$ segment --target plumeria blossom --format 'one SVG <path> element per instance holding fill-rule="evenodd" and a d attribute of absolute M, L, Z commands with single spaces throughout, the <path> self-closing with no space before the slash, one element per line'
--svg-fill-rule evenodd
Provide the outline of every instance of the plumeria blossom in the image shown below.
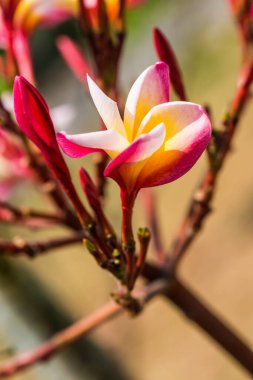
<path fill-rule="evenodd" d="M 112 159 L 104 171 L 104 175 L 113 178 L 126 194 L 137 194 L 141 188 L 156 186 L 172 182 L 186 173 L 196 162 L 207 146 L 211 136 L 211 126 L 210 121 L 203 107 L 197 104 L 183 101 L 169 102 L 169 70 L 168 65 L 162 62 L 158 62 L 145 70 L 134 83 L 130 91 L 126 102 L 123 121 L 116 103 L 104 94 L 92 79 L 88 77 L 88 84 L 93 101 L 107 129 L 103 131 L 72 135 L 62 132 L 57 135 L 58 141 L 62 149 L 68 156 L 76 158 L 81 157 L 93 152 L 105 152 Z"/>
<path fill-rule="evenodd" d="M 6 51 L 6 61 L 2 61 L 1 64 L 4 68 L 7 79 L 12 79 L 16 73 L 16 65 L 18 68 L 18 72 L 26 77 L 30 81 L 34 82 L 32 66 L 31 62 L 29 45 L 28 40 L 30 35 L 38 26 L 45 25 L 50 25 L 58 23 L 69 17 L 73 17 L 77 12 L 78 8 L 78 4 L 77 0 L 0 0 L 0 47 Z"/>
<path fill-rule="evenodd" d="M 78 10 L 78 1 L 74 0 L 20 0 L 15 13 L 14 19 L 14 23 L 17 27 L 22 28 L 25 32 L 29 33 L 36 27 L 39 25 L 49 25 L 58 23 L 63 21 L 73 15 L 77 14 Z"/>

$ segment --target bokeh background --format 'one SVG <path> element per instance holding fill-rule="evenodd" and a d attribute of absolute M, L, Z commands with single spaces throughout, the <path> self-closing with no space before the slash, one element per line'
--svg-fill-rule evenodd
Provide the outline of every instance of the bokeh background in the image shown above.
<path fill-rule="evenodd" d="M 215 379 L 246 380 L 250 378 L 226 353 L 189 321 L 172 305 L 161 299 L 154 299 L 140 317 L 133 319 L 123 316 L 107 324 L 44 364 L 40 364 L 12 378 L 26 380 L 81 380 L 179 380 L 192 379 L 211 380 Z M 253 346 L 253 241 L 252 236 L 253 214 L 253 176 L 252 171 L 253 109 L 250 103 L 243 117 L 232 150 L 221 175 L 213 208 L 213 214 L 209 217 L 202 234 L 198 237 L 185 257 L 180 268 L 180 277 L 193 289 L 248 342 Z M 145 5 L 128 13 L 128 35 L 121 64 L 121 79 L 122 90 L 125 95 L 136 77 L 149 65 L 155 62 L 156 58 L 152 44 L 152 26 L 159 26 L 170 39 L 181 64 L 190 100 L 198 103 L 211 105 L 215 126 L 219 123 L 234 92 L 236 83 L 236 75 L 240 62 L 237 36 L 226 2 L 217 0 L 210 1 L 194 0 L 190 1 L 149 0 Z M 0 363 L 11 355 L 34 347 L 71 322 L 87 314 L 108 300 L 110 293 L 115 287 L 114 279 L 97 267 L 94 261 L 79 245 L 53 252 L 33 260 L 22 258 L 0 262 Z M 66 31 L 78 38 L 75 26 L 68 22 L 59 28 L 37 32 L 33 39 L 33 52 L 40 89 L 52 107 L 66 102 L 72 104 L 76 111 L 75 118 L 68 127 L 74 132 L 98 129 L 98 118 L 90 97 L 73 77 L 57 53 L 53 43 L 56 35 Z M 200 175 L 206 164 L 206 156 L 192 170 L 177 182 L 154 190 L 158 200 L 158 210 L 164 242 L 169 247 Z M 46 201 L 37 190 L 27 184 L 14 194 L 12 202 L 21 205 L 32 205 L 44 209 Z M 107 212 L 117 229 L 120 224 L 119 193 L 117 186 L 110 182 L 107 191 Z M 6 228 L 0 226 L 2 236 L 6 238 L 17 235 L 33 240 L 41 237 L 65 234 L 63 230 L 46 230 L 40 234 L 20 228 Z M 135 213 L 135 228 L 145 225 L 142 207 L 138 203 Z M 81 161 L 68 161 L 77 184 L 77 169 Z M 91 169 L 91 159 L 86 159 L 81 162 L 85 167 Z"/>

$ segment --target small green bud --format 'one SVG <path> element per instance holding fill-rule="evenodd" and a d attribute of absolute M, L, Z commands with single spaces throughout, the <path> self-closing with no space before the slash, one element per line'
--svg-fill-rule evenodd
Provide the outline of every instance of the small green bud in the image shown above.
<path fill-rule="evenodd" d="M 95 245 L 90 241 L 85 239 L 84 238 L 83 243 L 89 252 L 92 254 L 96 253 L 97 251 Z"/>
<path fill-rule="evenodd" d="M 114 261 L 113 261 L 115 265 L 119 265 L 120 263 L 120 259 L 114 259 Z"/>
<path fill-rule="evenodd" d="M 148 228 L 144 227 L 145 228 L 139 228 L 138 231 L 138 235 L 140 238 L 144 238 L 146 239 L 150 238 L 150 232 Z"/>
<path fill-rule="evenodd" d="M 120 256 L 120 251 L 119 250 L 115 248 L 112 253 L 112 256 L 116 258 Z"/>

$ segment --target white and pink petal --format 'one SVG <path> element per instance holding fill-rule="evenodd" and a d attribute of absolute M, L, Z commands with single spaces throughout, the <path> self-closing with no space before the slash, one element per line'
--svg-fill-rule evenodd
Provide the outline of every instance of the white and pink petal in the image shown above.
<path fill-rule="evenodd" d="M 139 127 L 143 119 L 150 110 L 150 109 L 159 104 L 164 103 L 169 101 L 169 69 L 167 63 L 159 62 L 147 68 L 138 78 L 133 85 L 129 93 L 126 103 L 124 115 L 124 124 L 127 131 L 127 134 L 130 141 L 134 139 L 137 133 Z"/>
<path fill-rule="evenodd" d="M 87 74 L 87 81 L 91 96 L 96 107 L 107 129 L 115 131 L 126 137 L 125 129 L 118 108 L 117 103 L 107 96 Z"/>
<path fill-rule="evenodd" d="M 211 132 L 211 124 L 206 112 L 203 107 L 195 103 L 179 101 L 175 101 L 158 105 L 152 108 L 143 120 L 139 129 L 139 133 L 146 133 L 153 129 L 155 125 L 159 123 L 164 122 L 166 129 L 166 140 L 170 139 L 175 135 L 182 131 L 186 128 L 193 124 L 199 129 L 203 130 L 203 133 L 207 135 L 208 138 L 210 138 Z M 194 132 L 191 136 L 195 136 Z"/>
<path fill-rule="evenodd" d="M 64 152 L 71 157 L 81 157 L 94 152 L 105 151 L 109 156 L 113 157 L 123 150 L 128 146 L 128 142 L 123 136 L 116 132 L 111 130 L 105 130 L 107 131 L 102 131 L 87 133 L 82 134 L 70 135 L 64 132 L 59 132 L 57 135 L 57 139 L 59 144 Z"/>
<path fill-rule="evenodd" d="M 199 105 L 199 113 L 196 106 L 195 109 L 197 117 L 190 122 L 189 114 L 181 115 L 181 125 L 179 121 L 174 128 L 172 136 L 168 138 L 168 132 L 166 137 L 166 141 L 164 145 L 164 150 L 156 153 L 146 162 L 139 176 L 137 184 L 139 188 L 156 186 L 168 183 L 178 179 L 190 170 L 205 150 L 211 138 L 211 124 L 209 119 L 203 109 Z M 183 126 L 182 120 L 188 120 L 189 124 Z M 180 124 L 182 128 L 180 129 Z"/>

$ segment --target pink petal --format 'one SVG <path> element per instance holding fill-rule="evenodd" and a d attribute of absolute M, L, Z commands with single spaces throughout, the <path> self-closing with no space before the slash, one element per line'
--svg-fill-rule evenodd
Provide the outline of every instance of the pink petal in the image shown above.
<path fill-rule="evenodd" d="M 93 76 L 92 70 L 84 55 L 80 50 L 78 46 L 67 36 L 61 36 L 57 41 L 57 46 L 62 56 L 78 80 L 82 82 L 85 86 L 88 90 L 87 84 L 86 77 L 87 72 L 91 76 Z"/>
<path fill-rule="evenodd" d="M 140 174 L 138 180 L 138 187 L 149 187 L 156 186 L 171 182 L 179 178 L 189 171 L 199 158 L 206 148 L 211 138 L 211 123 L 203 108 L 195 104 L 182 102 L 169 103 L 171 110 L 171 117 L 175 122 L 173 132 L 167 131 L 166 141 L 164 145 L 164 151 L 160 151 L 156 153 L 147 161 Z M 165 105 L 161 105 L 160 108 L 165 107 Z"/>
<path fill-rule="evenodd" d="M 116 132 L 111 130 L 107 130 L 105 131 L 101 131 L 81 134 L 73 135 L 69 135 L 63 132 L 57 134 L 57 139 L 64 152 L 68 155 L 72 157 L 81 157 L 91 153 L 101 151 L 101 150 L 106 151 L 110 154 L 112 152 L 120 152 L 128 146 L 128 142 L 123 136 Z"/>
<path fill-rule="evenodd" d="M 90 92 L 95 105 L 102 119 L 108 130 L 113 130 L 118 132 L 125 136 L 125 129 L 119 111 L 118 107 L 116 102 L 111 99 L 106 95 L 103 92 L 87 74 L 87 79 Z"/>
<path fill-rule="evenodd" d="M 146 133 L 153 129 L 155 125 L 164 122 L 166 129 L 166 140 L 167 140 L 180 132 L 184 129 L 189 127 L 193 123 L 199 120 L 203 115 L 206 121 L 207 119 L 206 127 L 204 129 L 207 133 L 209 137 L 211 132 L 211 127 L 209 119 L 205 112 L 204 108 L 197 104 L 190 102 L 176 101 L 158 105 L 152 108 L 143 120 L 139 129 L 139 133 Z M 196 138 L 195 133 L 191 137 Z"/>
<path fill-rule="evenodd" d="M 120 186 L 129 190 L 133 188 L 143 164 L 144 164 L 146 158 L 150 157 L 155 152 L 159 149 L 164 142 L 165 135 L 166 133 L 164 124 L 161 123 L 149 133 L 140 136 L 126 149 L 114 159 L 109 163 L 104 172 L 104 175 L 112 178 L 117 181 Z"/>
<path fill-rule="evenodd" d="M 169 69 L 167 63 L 159 62 L 154 65 L 149 67 L 141 74 L 132 87 L 129 93 L 125 107 L 124 122 L 130 141 L 134 138 L 141 122 L 150 109 L 156 105 L 170 101 L 169 100 Z"/>
<path fill-rule="evenodd" d="M 13 48 L 15 53 L 15 57 L 17 62 L 19 74 L 23 76 L 30 82 L 34 84 L 35 82 L 34 76 L 33 67 L 28 39 L 24 32 L 21 30 L 17 30 L 14 35 L 13 44 Z"/>

